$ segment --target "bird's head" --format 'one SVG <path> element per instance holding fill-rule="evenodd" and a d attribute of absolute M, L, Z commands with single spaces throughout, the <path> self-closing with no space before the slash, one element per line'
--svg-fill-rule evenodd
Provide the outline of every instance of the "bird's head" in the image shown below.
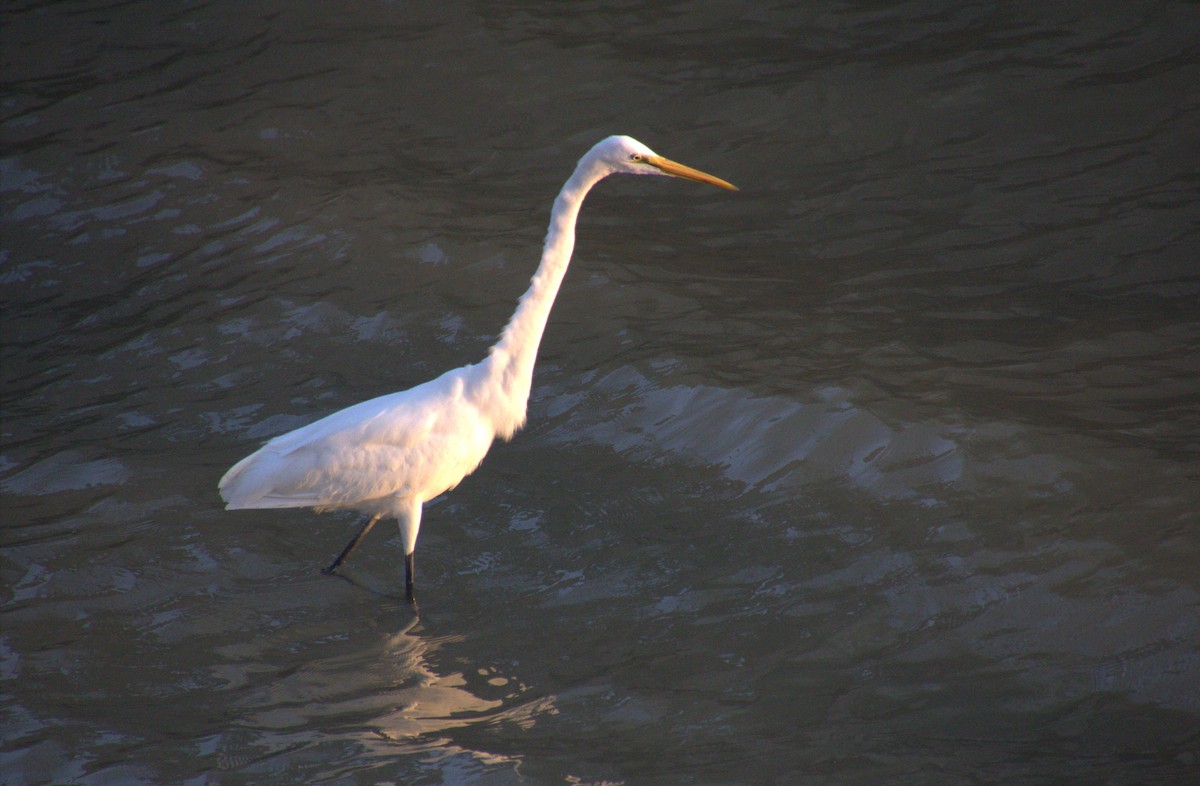
<path fill-rule="evenodd" d="M 608 137 L 597 144 L 590 152 L 589 157 L 594 157 L 612 172 L 639 175 L 662 175 L 690 180 L 732 190 L 738 190 L 735 186 L 724 180 L 660 156 L 645 145 L 631 137 L 618 135 Z"/>

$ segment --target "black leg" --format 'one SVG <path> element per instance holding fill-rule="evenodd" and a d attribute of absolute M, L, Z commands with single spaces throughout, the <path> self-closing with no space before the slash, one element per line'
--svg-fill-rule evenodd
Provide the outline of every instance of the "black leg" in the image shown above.
<path fill-rule="evenodd" d="M 382 515 L 377 515 L 369 519 L 333 562 L 321 572 L 327 575 L 334 573 L 367 534 Z"/>
<path fill-rule="evenodd" d="M 414 554 L 410 553 L 405 556 L 406 590 L 406 600 L 411 604 L 415 605 L 414 588 Z"/>

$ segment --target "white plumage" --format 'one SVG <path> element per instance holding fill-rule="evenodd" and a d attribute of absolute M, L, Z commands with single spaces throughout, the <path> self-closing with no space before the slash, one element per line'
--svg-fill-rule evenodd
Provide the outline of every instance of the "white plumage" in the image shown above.
<path fill-rule="evenodd" d="M 453 488 L 479 465 L 495 438 L 509 439 L 524 423 L 538 345 L 571 257 L 578 210 L 591 187 L 610 174 L 667 175 L 734 189 L 729 183 L 661 157 L 629 136 L 611 136 L 600 142 L 583 157 L 555 200 L 541 262 L 508 325 L 482 362 L 452 370 L 424 384 L 357 404 L 267 442 L 262 448 L 234 465 L 218 483 L 228 509 L 286 508 L 355 509 L 371 517 L 327 570 L 335 571 L 380 517 L 397 518 L 405 545 L 407 598 L 413 598 L 413 558 L 423 503 Z"/>

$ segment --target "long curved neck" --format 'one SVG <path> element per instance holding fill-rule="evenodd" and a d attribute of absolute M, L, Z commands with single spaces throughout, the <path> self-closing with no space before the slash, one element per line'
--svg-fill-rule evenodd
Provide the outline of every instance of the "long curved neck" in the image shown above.
<path fill-rule="evenodd" d="M 507 440 L 523 425 L 538 348 L 554 302 L 570 262 L 574 246 L 576 222 L 581 205 L 590 189 L 607 174 L 589 156 L 581 160 L 572 176 L 564 185 L 554 203 L 540 263 L 514 314 L 489 352 L 489 356 L 481 365 L 484 375 L 478 391 L 481 407 L 491 415 L 497 435 Z"/>

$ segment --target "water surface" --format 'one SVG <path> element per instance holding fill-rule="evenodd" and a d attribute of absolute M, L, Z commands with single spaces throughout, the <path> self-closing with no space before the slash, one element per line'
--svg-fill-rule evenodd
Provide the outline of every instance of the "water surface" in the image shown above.
<path fill-rule="evenodd" d="M 1200 419 L 1200 160 L 1200 12 L 1194 4 L 716 3 L 245 4 L 241 3 L 8 3 L 0 21 L 3 360 L 0 763 L 8 783 L 1192 783 L 1200 766 Z M 737 195 L 677 182 L 618 179 L 600 185 L 583 210 L 575 260 L 545 335 L 526 430 L 426 513 L 417 556 L 420 618 L 400 600 L 401 549 L 394 528 L 379 527 L 337 580 L 318 574 L 354 530 L 355 516 L 294 511 L 224 512 L 215 489 L 222 472 L 264 440 L 340 408 L 481 358 L 533 273 L 551 199 L 580 153 L 614 131 L 739 184 Z"/>

